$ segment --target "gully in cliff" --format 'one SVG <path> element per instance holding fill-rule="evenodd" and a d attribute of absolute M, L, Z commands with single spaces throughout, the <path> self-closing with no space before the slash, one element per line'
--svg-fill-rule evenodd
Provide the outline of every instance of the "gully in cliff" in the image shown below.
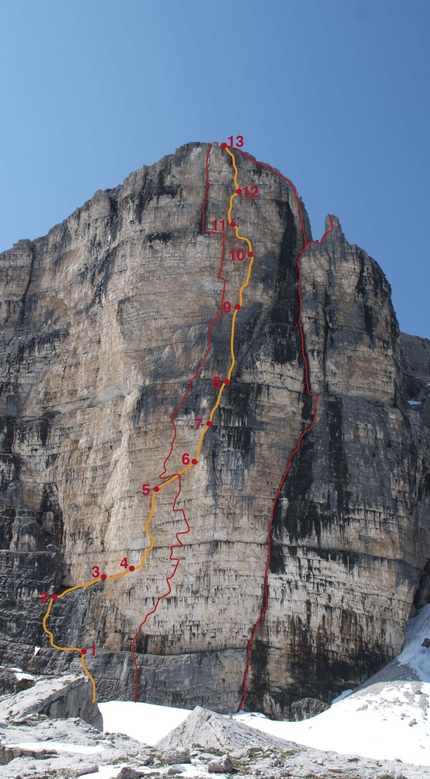
<path fill-rule="evenodd" d="M 275 509 L 284 483 L 289 473 L 294 456 L 300 449 L 303 439 L 315 425 L 319 395 L 311 391 L 304 333 L 302 324 L 301 260 L 310 243 L 322 243 L 334 226 L 330 216 L 330 228 L 319 242 L 307 241 L 301 202 L 291 181 L 267 165 L 255 161 L 238 147 L 243 145 L 243 139 L 238 135 L 235 146 L 233 137 L 229 147 L 226 143 L 220 144 L 233 170 L 232 190 L 226 214 L 213 222 L 213 230 L 206 228 L 206 209 L 210 187 L 209 168 L 213 144 L 209 146 L 206 156 L 206 186 L 202 209 L 202 232 L 221 238 L 221 259 L 217 278 L 223 284 L 218 314 L 208 323 L 206 350 L 196 369 L 180 402 L 170 417 L 173 433 L 168 454 L 164 461 L 158 484 L 152 485 L 146 483 L 142 485 L 142 496 L 150 498 L 150 507 L 144 530 L 150 542 L 137 565 L 129 565 L 125 556 L 119 565 L 123 570 L 113 574 L 101 573 L 99 566 L 93 566 L 91 580 L 68 588 L 57 594 L 42 593 L 42 603 L 48 604 L 43 620 L 43 629 L 49 637 L 50 645 L 59 651 L 79 653 L 82 668 L 91 681 L 94 702 L 96 698 L 96 683 L 86 664 L 86 658 L 94 656 L 96 651 L 95 644 L 88 648 L 58 645 L 48 624 L 53 607 L 70 593 L 77 590 L 91 587 L 98 583 L 138 576 L 155 544 L 151 528 L 157 495 L 171 483 L 177 482 L 177 490 L 171 510 L 181 515 L 185 528 L 175 534 L 175 541 L 170 548 L 170 561 L 174 564 L 173 571 L 165 578 L 166 590 L 156 599 L 154 607 L 146 613 L 133 638 L 131 648 L 135 671 L 134 699 L 137 700 L 139 677 L 139 671 L 136 656 L 136 641 L 148 619 L 157 611 L 159 604 L 172 592 L 171 583 L 178 569 L 180 559 L 176 553 L 183 545 L 181 537 L 190 532 L 190 525 L 183 508 L 177 508 L 177 502 L 181 494 L 182 481 L 185 474 L 200 464 L 204 439 L 212 426 L 223 395 L 231 382 L 236 363 L 235 350 L 235 334 L 240 322 L 240 312 L 244 304 L 243 293 L 250 283 L 254 263 L 258 262 L 250 239 L 241 234 L 239 225 L 233 218 L 233 208 L 240 198 L 255 199 L 259 197 L 258 186 L 250 182 L 241 185 L 238 180 L 239 174 L 235 154 L 240 154 L 284 180 L 294 192 L 302 233 L 303 247 L 297 261 L 298 326 L 304 369 L 304 383 L 307 396 L 312 400 L 312 416 L 310 422 L 301 433 L 290 455 L 273 501 L 267 528 L 267 556 L 263 584 L 263 604 L 247 644 L 247 660 L 243 676 L 243 693 L 239 708 L 243 708 L 247 695 L 247 679 L 250 668 L 252 645 L 269 603 L 269 574 L 271 550 L 271 534 Z M 196 447 L 193 455 L 187 452 L 182 455 L 183 468 L 167 475 L 167 464 L 174 450 L 177 436 L 175 417 L 182 408 L 192 389 L 193 385 L 211 352 L 211 331 L 214 324 L 223 317 L 230 317 L 230 362 L 224 377 L 213 376 L 212 386 L 217 392 L 216 399 L 206 419 L 196 417 Z M 243 277 L 237 293 L 229 293 L 226 277 L 222 276 L 225 260 L 226 231 L 231 231 L 238 243 L 230 252 L 231 261 L 235 263 L 236 273 Z"/>

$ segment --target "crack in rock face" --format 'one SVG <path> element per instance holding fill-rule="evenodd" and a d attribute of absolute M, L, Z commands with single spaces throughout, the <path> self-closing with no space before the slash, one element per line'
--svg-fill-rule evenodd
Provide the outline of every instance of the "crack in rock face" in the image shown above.
<path fill-rule="evenodd" d="M 240 233 L 251 241 L 255 257 L 234 334 L 235 365 L 203 443 L 198 463 L 183 475 L 176 507 L 177 479 L 159 491 L 150 527 L 155 541 L 144 567 L 125 577 L 71 592 L 53 605 L 48 624 L 59 647 L 87 647 L 86 661 L 101 700 L 131 700 L 136 679 L 129 649 L 142 621 L 166 589 L 166 579 L 175 569 L 169 553 L 177 532 L 185 529 L 180 508 L 190 523 L 170 592 L 136 638 L 137 700 L 190 708 L 200 704 L 222 713 L 236 711 L 242 696 L 247 644 L 262 607 L 270 511 L 289 458 L 312 415 L 298 325 L 299 291 L 310 389 L 319 396 L 316 421 L 293 460 L 277 502 L 270 540 L 269 601 L 251 650 L 246 707 L 280 719 L 302 716 L 377 672 L 401 650 L 407 617 L 430 600 L 427 577 L 430 558 L 430 341 L 400 334 L 386 278 L 377 263 L 358 247 L 347 242 L 336 216 L 322 243 L 312 242 L 308 217 L 291 184 L 250 157 L 235 153 L 240 187 L 258 188 L 258 197 L 235 196 L 231 213 Z M 237 259 L 242 244 L 228 224 L 219 232 L 235 188 L 231 158 L 215 143 L 210 153 L 205 207 L 207 144 L 191 143 L 151 166 L 132 173 L 119 187 L 97 194 L 42 239 L 19 242 L 0 256 L 0 463 L 0 544 L 3 596 L 0 602 L 2 662 L 20 666 L 31 674 L 80 671 L 79 654 L 54 651 L 41 625 L 46 608 L 39 598 L 91 580 L 95 569 L 108 576 L 122 572 L 121 562 L 137 567 L 149 542 L 145 529 L 151 498 L 142 493 L 142 484 L 157 485 L 174 434 L 170 417 L 184 399 L 175 419 L 176 435 L 166 474 L 176 474 L 198 447 L 197 419 L 206 420 L 218 397 L 214 376 L 224 380 L 230 365 L 232 313 L 250 261 Z M 301 262 L 300 290 L 296 266 L 306 240 Z M 224 300 L 233 306 L 217 318 Z"/>

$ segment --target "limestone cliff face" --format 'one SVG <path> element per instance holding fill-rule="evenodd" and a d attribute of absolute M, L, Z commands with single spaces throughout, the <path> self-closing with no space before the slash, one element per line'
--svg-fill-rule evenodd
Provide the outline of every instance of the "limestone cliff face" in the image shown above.
<path fill-rule="evenodd" d="M 142 484 L 157 485 L 174 435 L 170 417 L 193 384 L 174 420 L 177 432 L 165 474 L 177 473 L 184 454 L 194 457 L 199 437 L 196 419 L 204 420 L 218 397 L 213 377 L 224 379 L 230 364 L 231 313 L 223 314 L 211 325 L 220 310 L 225 279 L 225 300 L 236 304 L 240 286 L 245 282 L 249 261 L 231 260 L 231 252 L 243 246 L 226 224 L 224 266 L 220 272 L 222 237 L 205 232 L 202 226 L 208 144 L 190 143 L 154 165 L 132 173 L 118 189 L 98 193 L 46 237 L 22 242 L 0 256 L 1 570 L 3 595 L 0 606 L 2 656 L 31 670 L 57 670 L 78 663 L 77 656 L 51 649 L 41 624 L 46 606 L 40 605 L 40 591 L 59 592 L 72 585 L 91 580 L 93 565 L 108 575 L 121 572 L 122 558 L 136 567 L 149 541 L 145 528 L 152 496 L 141 495 Z M 323 242 L 309 244 L 301 260 L 303 321 L 311 391 L 319 394 L 315 428 L 304 438 L 277 502 L 271 540 L 269 604 L 252 648 L 247 705 L 278 716 L 289 716 L 291 704 L 304 696 L 328 701 L 343 688 L 358 684 L 400 651 L 404 627 L 419 588 L 424 599 L 426 562 L 430 559 L 430 342 L 399 334 L 389 286 L 379 266 L 360 248 L 348 244 L 335 217 Z M 291 186 L 275 173 L 236 153 L 240 187 L 258 186 L 258 197 L 235 198 L 232 215 L 256 256 L 241 310 L 237 313 L 235 366 L 195 467 L 183 475 L 176 509 L 183 509 L 189 523 L 171 593 L 150 616 L 135 644 L 140 669 L 138 699 L 189 706 L 201 704 L 221 711 L 235 710 L 241 698 L 246 646 L 263 604 L 263 579 L 267 560 L 267 527 L 276 490 L 301 433 L 310 423 L 312 404 L 307 393 L 298 325 L 297 259 L 303 247 L 300 206 Z M 186 529 L 182 512 L 173 509 L 178 480 L 159 491 L 150 528 L 156 543 L 143 568 L 118 580 L 75 591 L 54 605 L 49 625 L 59 646 L 96 646 L 96 656 L 87 658 L 101 698 L 131 698 L 135 676 L 129 646 L 144 617 L 165 589 L 175 564 L 169 559 L 176 532 Z M 206 231 L 226 220 L 230 195 L 234 192 L 233 168 L 227 153 L 215 144 L 208 158 L 209 187 L 204 211 Z M 301 203 L 307 241 L 311 230 Z"/>

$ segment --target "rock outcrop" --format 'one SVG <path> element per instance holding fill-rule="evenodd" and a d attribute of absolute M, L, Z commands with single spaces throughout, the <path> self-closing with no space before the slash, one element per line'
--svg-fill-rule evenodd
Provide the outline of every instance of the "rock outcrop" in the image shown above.
<path fill-rule="evenodd" d="M 233 718 L 224 717 L 201 707 L 196 707 L 182 723 L 156 744 L 156 748 L 161 751 L 171 751 L 181 749 L 188 749 L 196 744 L 200 749 L 217 751 L 221 754 L 225 751 L 230 752 L 250 748 L 261 749 L 274 749 L 283 750 L 296 746 L 292 742 L 288 742 L 265 733 L 260 732 Z"/>
<path fill-rule="evenodd" d="M 69 718 L 78 717 L 99 730 L 102 730 L 103 722 L 101 713 L 97 705 L 92 702 L 91 685 L 85 676 L 68 675 L 55 678 L 44 678 L 37 680 L 33 687 L 20 692 L 0 696 L 0 720 L 9 719 L 15 723 L 23 722 L 34 715 L 41 715 L 52 718 Z"/>
<path fill-rule="evenodd" d="M 70 718 L 66 720 L 40 714 L 30 714 L 17 723 L 12 716 L 0 721 L 0 779 L 15 779 L 19 777 L 31 779 L 70 779 L 95 773 L 99 766 L 126 765 L 138 765 L 142 767 L 150 761 L 150 750 L 144 745 L 122 734 L 104 734 L 78 717 Z M 18 699 L 12 702 L 13 709 L 20 705 Z M 57 680 L 52 680 L 54 688 Z"/>
<path fill-rule="evenodd" d="M 225 278 L 225 300 L 235 305 L 250 263 L 236 257 L 243 245 L 226 223 L 224 265 L 221 271 L 222 235 L 210 234 L 215 219 L 220 234 L 234 188 L 231 158 L 216 144 L 208 157 L 209 182 L 202 226 L 208 144 L 192 143 L 154 165 L 132 173 L 119 188 L 99 193 L 42 239 L 22 241 L 0 256 L 1 584 L 0 631 L 3 662 L 18 663 L 29 672 L 58 672 L 77 663 L 76 654 L 52 650 L 42 626 L 41 592 L 58 593 L 101 572 L 111 575 L 123 571 L 121 561 L 137 567 L 149 542 L 145 529 L 152 498 L 141 494 L 142 484 L 157 485 L 170 450 L 165 475 L 183 469 L 184 455 L 194 458 L 199 438 L 196 420 L 205 422 L 217 398 L 216 377 L 225 378 L 230 364 L 231 310 L 219 317 Z M 345 688 L 359 684 L 400 652 L 406 621 L 420 588 L 419 605 L 426 601 L 424 575 L 430 556 L 430 498 L 429 341 L 400 335 L 385 276 L 373 258 L 346 241 L 336 217 L 322 243 L 309 243 L 301 260 L 302 319 L 311 391 L 319 395 L 315 427 L 302 440 L 277 502 L 272 531 L 268 607 L 253 644 L 246 705 L 277 717 L 290 716 L 292 703 L 307 698 L 328 702 Z M 169 553 L 177 532 L 186 530 L 182 509 L 190 525 L 170 593 L 147 621 L 136 641 L 140 700 L 191 707 L 202 704 L 221 712 L 235 711 L 241 698 L 247 644 L 262 607 L 270 511 L 287 463 L 312 415 L 298 325 L 298 257 L 311 236 L 307 215 L 290 182 L 235 151 L 243 195 L 234 199 L 232 217 L 253 245 L 255 260 L 234 335 L 235 365 L 195 467 L 183 475 L 176 505 L 177 479 L 159 491 L 150 528 L 156 542 L 143 568 L 130 575 L 72 592 L 54 604 L 48 623 L 59 646 L 97 648 L 86 657 L 101 698 L 132 698 L 135 678 L 129 647 L 145 615 L 153 609 L 175 567 Z"/>
<path fill-rule="evenodd" d="M 77 717 L 69 720 L 49 719 L 43 715 L 32 715 L 18 725 L 12 721 L 0 721 L 0 779 L 47 779 L 72 779 L 97 773 L 122 779 L 133 779 L 150 775 L 156 779 L 172 776 L 206 776 L 210 773 L 231 772 L 238 779 L 262 776 L 283 779 L 287 776 L 293 779 L 332 779 L 334 774 L 345 779 L 362 779 L 395 777 L 399 779 L 430 779 L 430 767 L 423 765 L 412 765 L 396 760 L 377 760 L 315 749 L 271 736 L 258 730 L 259 716 L 250 715 L 255 727 L 249 727 L 241 721 L 244 717 L 224 717 L 198 707 L 180 727 L 151 747 L 119 733 L 101 733 Z M 414 704 L 422 702 L 417 691 Z M 189 743 L 185 749 L 173 744 Z"/>

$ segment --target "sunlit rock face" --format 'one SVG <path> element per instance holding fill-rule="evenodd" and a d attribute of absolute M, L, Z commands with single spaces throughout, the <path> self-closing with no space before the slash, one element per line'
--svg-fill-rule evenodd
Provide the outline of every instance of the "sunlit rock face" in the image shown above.
<path fill-rule="evenodd" d="M 137 566 L 150 542 L 145 528 L 153 494 L 142 495 L 142 484 L 158 485 L 174 434 L 171 416 L 191 388 L 175 417 L 176 436 L 164 476 L 180 471 L 184 456 L 195 457 L 201 430 L 217 399 L 216 376 L 225 379 L 231 362 L 231 311 L 219 316 L 223 290 L 233 309 L 250 262 L 230 259 L 243 245 L 226 222 L 223 267 L 221 235 L 209 234 L 226 219 L 230 197 L 235 190 L 231 158 L 219 145 L 191 143 L 156 164 L 134 172 L 117 189 L 100 192 L 44 238 L 22 241 L 0 256 L 1 380 L 1 646 L 4 659 L 38 673 L 79 667 L 78 655 L 52 650 L 41 623 L 46 609 L 39 597 L 90 580 L 96 570 L 111 575 L 122 571 L 121 562 Z M 311 391 L 319 395 L 315 428 L 304 437 L 277 501 L 271 537 L 269 604 L 252 647 L 246 706 L 280 717 L 291 716 L 291 705 L 305 698 L 326 701 L 375 672 L 401 650 L 405 626 L 430 553 L 429 341 L 400 335 L 383 271 L 363 250 L 347 243 L 336 217 L 322 243 L 309 243 L 301 260 L 302 319 Z M 135 644 L 139 675 L 138 700 L 192 707 L 198 704 L 223 712 L 236 710 L 241 699 L 247 644 L 263 604 L 263 583 L 268 554 L 267 532 L 272 505 L 290 455 L 312 417 L 298 325 L 297 259 L 311 236 L 306 211 L 287 181 L 236 152 L 240 187 L 258 186 L 258 197 L 235 197 L 231 216 L 251 242 L 256 259 L 236 322 L 234 342 L 235 366 L 201 450 L 198 464 L 182 476 L 179 498 L 177 478 L 158 493 L 150 528 L 156 543 L 144 566 L 134 573 L 70 593 L 54 604 L 48 624 L 60 646 L 97 648 L 86 660 L 101 698 L 132 698 L 135 681 L 130 644 L 146 614 L 153 609 L 175 567 L 169 552 L 178 532 L 190 525 L 169 594 L 148 619 Z"/>

